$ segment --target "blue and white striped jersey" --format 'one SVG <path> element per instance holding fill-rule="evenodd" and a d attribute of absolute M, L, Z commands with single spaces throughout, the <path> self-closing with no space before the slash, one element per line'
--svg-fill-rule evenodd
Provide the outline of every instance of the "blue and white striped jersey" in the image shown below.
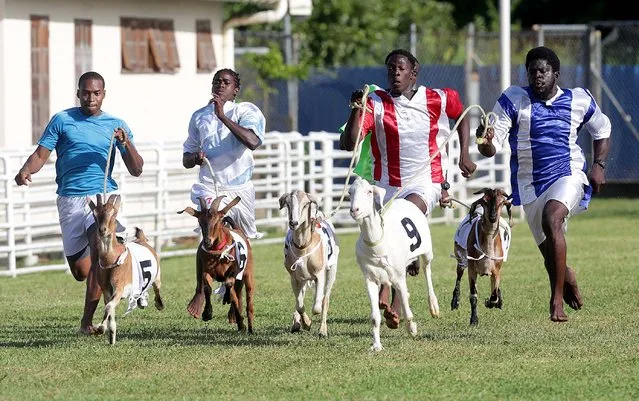
<path fill-rule="evenodd" d="M 588 205 L 592 191 L 586 175 L 587 167 L 583 151 L 577 143 L 578 134 L 583 127 L 589 132 L 593 140 L 608 138 L 611 132 L 610 120 L 603 113 L 588 90 L 583 88 L 566 89 L 558 88 L 557 94 L 553 98 L 546 101 L 537 98 L 530 87 L 511 86 L 503 92 L 493 109 L 497 116 L 494 131 L 493 144 L 498 152 L 507 139 L 511 150 L 510 168 L 514 205 L 525 205 L 534 201 L 559 178 L 571 175 L 579 177 L 583 181 L 585 195 L 580 205 L 585 209 Z"/>

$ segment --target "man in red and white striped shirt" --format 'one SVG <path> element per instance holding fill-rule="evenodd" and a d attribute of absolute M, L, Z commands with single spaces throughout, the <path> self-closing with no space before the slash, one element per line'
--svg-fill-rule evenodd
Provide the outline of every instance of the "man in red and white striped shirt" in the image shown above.
<path fill-rule="evenodd" d="M 465 109 L 456 90 L 448 88 L 440 89 L 417 86 L 416 81 L 419 70 L 419 61 L 409 52 L 402 49 L 392 50 L 385 60 L 389 89 L 373 91 L 368 95 L 361 136 L 371 135 L 371 155 L 373 163 L 373 178 L 377 185 L 386 189 L 385 204 L 394 196 L 406 199 L 417 205 L 424 214 L 428 215 L 438 203 L 443 207 L 448 201 L 449 185 L 446 180 L 446 170 L 448 163 L 447 146 L 443 145 L 451 137 L 451 120 L 458 120 Z M 457 130 L 460 143 L 460 156 L 459 167 L 463 176 L 467 178 L 475 171 L 476 166 L 469 156 L 468 147 L 470 126 L 465 116 L 460 122 Z M 359 132 L 362 108 L 354 107 L 340 139 L 341 148 L 353 151 Z M 393 317 L 385 313 L 387 326 L 393 328 L 399 325 L 399 303 L 393 298 Z M 380 307 L 387 308 L 388 289 L 383 286 L 380 292 Z M 355 91 L 350 101 L 361 107 L 362 91 Z M 417 275 L 418 268 L 409 266 L 408 273 Z"/>

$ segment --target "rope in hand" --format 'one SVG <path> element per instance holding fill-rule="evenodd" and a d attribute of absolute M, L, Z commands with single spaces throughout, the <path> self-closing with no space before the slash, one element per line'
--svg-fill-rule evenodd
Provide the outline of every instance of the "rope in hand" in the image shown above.
<path fill-rule="evenodd" d="M 103 188 L 103 198 L 106 199 L 107 190 L 107 186 L 109 174 L 109 170 L 111 161 L 112 153 L 114 147 L 113 145 L 116 134 L 118 131 L 118 129 L 114 129 L 112 136 L 111 134 L 109 149 L 106 161 L 105 172 Z"/>
<path fill-rule="evenodd" d="M 214 171 L 210 162 L 206 156 L 203 159 L 203 161 L 208 167 L 210 171 L 212 179 L 214 184 L 215 196 L 217 199 L 218 195 L 218 184 L 214 174 Z"/>
<path fill-rule="evenodd" d="M 347 175 L 342 193 L 337 205 L 333 211 L 329 214 L 325 220 L 330 220 L 339 210 L 347 192 L 350 178 L 352 174 L 355 159 L 359 157 L 360 147 L 362 140 L 362 132 L 365 119 L 365 113 L 368 111 L 372 113 L 372 110 L 368 108 L 366 104 L 368 95 L 370 91 L 369 85 L 364 85 L 362 90 L 363 92 L 361 99 L 361 105 L 357 104 L 353 102 L 349 105 L 351 109 L 358 108 L 362 110 L 360 118 L 357 136 L 353 151 L 353 155 L 351 158 Z"/>
<path fill-rule="evenodd" d="M 478 108 L 482 115 L 480 125 L 484 127 L 481 136 L 476 137 L 476 143 L 480 145 L 485 143 L 485 135 L 488 129 L 494 127 L 497 116 L 494 112 L 485 113 L 482 107 L 474 103 L 466 108 L 459 117 L 448 135 L 442 143 L 425 161 L 424 165 L 430 167 L 431 160 L 438 155 L 445 146 L 447 146 L 454 133 L 465 116 L 472 108 Z M 394 194 L 382 208 L 380 214 L 383 216 L 390 206 L 395 198 L 396 198 L 403 188 L 411 184 L 421 174 L 415 174 L 407 183 L 402 186 L 397 188 Z"/>

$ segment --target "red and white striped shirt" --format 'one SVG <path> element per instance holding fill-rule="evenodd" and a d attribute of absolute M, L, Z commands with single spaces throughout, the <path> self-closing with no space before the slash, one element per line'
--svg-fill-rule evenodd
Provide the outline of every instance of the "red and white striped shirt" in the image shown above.
<path fill-rule="evenodd" d="M 371 153 L 373 161 L 373 179 L 380 183 L 399 188 L 417 174 L 426 174 L 434 184 L 444 182 L 444 168 L 447 164 L 447 152 L 445 148 L 426 165 L 427 160 L 446 139 L 450 134 L 450 120 L 459 118 L 464 108 L 457 91 L 449 88 L 437 89 L 419 86 L 412 99 L 408 100 L 405 96 L 393 97 L 385 90 L 378 90 L 368 95 L 367 107 L 374 112 L 365 112 L 362 132 L 363 136 L 371 134 Z"/>

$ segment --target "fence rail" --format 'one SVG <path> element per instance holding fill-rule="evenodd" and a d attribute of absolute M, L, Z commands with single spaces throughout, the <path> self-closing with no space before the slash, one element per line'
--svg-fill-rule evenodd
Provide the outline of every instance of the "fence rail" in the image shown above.
<path fill-rule="evenodd" d="M 313 132 L 305 136 L 295 133 L 269 132 L 264 144 L 254 152 L 255 160 L 254 183 L 256 191 L 256 221 L 258 229 L 271 231 L 264 239 L 253 241 L 256 245 L 283 241 L 286 216 L 279 211 L 279 196 L 294 189 L 303 189 L 314 194 L 320 201 L 325 215 L 330 215 L 337 206 L 344 191 L 352 153 L 338 149 L 339 134 L 324 132 Z M 194 254 L 196 249 L 174 249 L 175 240 L 199 236 L 193 231 L 197 224 L 192 217 L 175 213 L 190 205 L 190 187 L 197 179 L 198 169 L 185 169 L 182 165 L 182 142 L 166 143 L 138 143 L 138 149 L 145 161 L 144 172 L 140 178 L 130 176 L 120 158 L 116 158 L 113 174 L 120 187 L 122 202 L 120 214 L 128 224 L 142 227 L 162 257 L 167 257 Z M 0 159 L 0 277 L 52 270 L 66 270 L 67 264 L 38 264 L 38 259 L 47 254 L 55 254 L 62 259 L 62 244 L 56 204 L 55 156 L 37 173 L 29 187 L 16 187 L 13 177 L 33 150 L 3 150 Z M 504 156 L 478 161 L 478 171 L 472 180 L 463 180 L 456 165 L 458 158 L 458 142 L 455 137 L 449 144 L 451 166 L 448 178 L 453 188 L 452 196 L 467 203 L 472 191 L 487 186 L 497 186 L 508 189 L 507 177 L 508 159 Z M 348 213 L 346 193 L 343 204 L 331 219 L 339 233 L 357 231 L 356 226 Z M 435 213 L 429 218 L 432 223 L 454 222 L 466 212 L 458 209 Z"/>

